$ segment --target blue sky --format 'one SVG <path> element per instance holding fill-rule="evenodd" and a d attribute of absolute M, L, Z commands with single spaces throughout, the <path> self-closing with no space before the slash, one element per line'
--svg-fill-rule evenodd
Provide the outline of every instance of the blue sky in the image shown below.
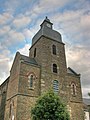
<path fill-rule="evenodd" d="M 90 41 L 90 0 L 0 0 L 0 84 L 8 77 L 10 73 L 9 72 L 15 55 L 17 51 L 19 51 L 23 54 L 28 55 L 30 46 L 31 46 L 31 42 L 32 38 L 39 29 L 42 22 L 45 18 L 47 15 L 51 22 L 55 25 L 53 25 L 55 30 L 59 31 L 62 34 L 63 42 L 67 45 L 65 46 L 66 50 L 67 66 L 69 66 L 75 70 L 76 72 L 81 73 L 81 79 L 83 96 L 87 98 L 87 93 L 90 92 Z"/>

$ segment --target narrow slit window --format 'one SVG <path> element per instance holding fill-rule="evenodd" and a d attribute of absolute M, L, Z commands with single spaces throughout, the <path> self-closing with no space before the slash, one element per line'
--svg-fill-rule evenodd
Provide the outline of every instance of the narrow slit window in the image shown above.
<path fill-rule="evenodd" d="M 55 56 L 56 54 L 56 46 L 54 44 L 52 47 L 52 51 Z"/>
<path fill-rule="evenodd" d="M 34 57 L 36 57 L 36 47 L 34 50 Z"/>
<path fill-rule="evenodd" d="M 56 73 L 57 73 L 57 65 L 55 64 L 53 64 L 53 72 Z"/>
<path fill-rule="evenodd" d="M 12 104 L 10 104 L 9 115 L 9 119 L 11 116 L 11 114 Z"/>
<path fill-rule="evenodd" d="M 34 87 L 33 86 L 33 75 L 31 75 L 30 78 L 30 88 Z"/>
<path fill-rule="evenodd" d="M 53 89 L 55 93 L 58 93 L 59 89 L 59 84 L 57 80 L 54 80 L 53 83 Z"/>
<path fill-rule="evenodd" d="M 76 95 L 76 86 L 73 82 L 71 85 L 71 89 L 72 95 Z"/>
<path fill-rule="evenodd" d="M 10 120 L 14 120 L 14 101 L 11 101 L 9 111 L 9 116 Z"/>

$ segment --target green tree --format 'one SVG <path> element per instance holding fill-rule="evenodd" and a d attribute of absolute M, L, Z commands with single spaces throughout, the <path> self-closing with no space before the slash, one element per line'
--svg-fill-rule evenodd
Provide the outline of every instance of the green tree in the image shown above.
<path fill-rule="evenodd" d="M 90 92 L 89 91 L 88 96 L 90 96 Z"/>
<path fill-rule="evenodd" d="M 65 104 L 64 105 L 58 95 L 57 96 L 54 92 L 50 91 L 46 93 L 39 98 L 36 103 L 34 107 L 32 108 L 31 112 L 32 118 L 32 120 L 70 120 L 70 118 L 67 110 Z"/>

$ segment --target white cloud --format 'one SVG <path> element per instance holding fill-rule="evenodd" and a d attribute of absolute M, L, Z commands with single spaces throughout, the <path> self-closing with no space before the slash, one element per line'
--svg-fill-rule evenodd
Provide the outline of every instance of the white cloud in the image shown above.
<path fill-rule="evenodd" d="M 0 29 L 0 36 L 2 36 L 8 33 L 10 30 L 11 29 L 9 25 L 8 25 L 4 26 L 4 27 Z"/>
<path fill-rule="evenodd" d="M 17 41 L 21 41 L 25 39 L 24 35 L 20 32 L 19 32 L 12 30 L 11 30 L 8 35 L 9 35 L 9 39 L 13 40 L 14 42 L 14 40 Z"/>
<path fill-rule="evenodd" d="M 28 56 L 29 56 L 29 50 L 31 45 L 29 44 L 24 44 L 26 45 L 22 48 L 18 50 L 21 54 Z"/>
<path fill-rule="evenodd" d="M 12 57 L 10 51 L 6 49 L 5 48 L 2 52 L 1 50 L 0 59 L 0 84 L 9 76 L 12 62 Z"/>
<path fill-rule="evenodd" d="M 81 21 L 80 22 L 84 31 L 89 30 L 90 30 L 90 14 L 85 14 L 87 15 L 83 15 L 81 18 Z"/>
<path fill-rule="evenodd" d="M 13 17 L 10 13 L 4 12 L 6 13 L 0 14 L 0 25 L 6 24 L 12 20 L 13 18 Z"/>
<path fill-rule="evenodd" d="M 34 35 L 33 30 L 35 29 L 24 29 L 23 33 L 26 39 L 31 39 Z"/>
<path fill-rule="evenodd" d="M 4 6 L 6 10 L 12 13 L 17 9 L 15 8 L 18 8 L 21 3 L 21 1 L 19 0 L 9 0 L 4 2 L 6 3 L 4 5 L 6 6 Z"/>
<path fill-rule="evenodd" d="M 64 1 L 60 0 L 39 0 L 37 5 L 35 7 L 34 5 L 33 12 L 39 14 L 52 12 L 56 11 L 58 8 L 63 7 L 72 0 L 62 0 Z"/>
<path fill-rule="evenodd" d="M 28 38 L 31 38 L 33 34 L 33 32 L 28 29 L 26 29 L 23 31 L 24 35 Z"/>
<path fill-rule="evenodd" d="M 17 29 L 20 28 L 18 29 L 23 28 L 28 25 L 31 21 L 30 16 L 26 16 L 22 14 L 18 16 L 16 16 L 16 17 L 13 22 L 14 23 L 12 23 L 15 28 Z"/>
<path fill-rule="evenodd" d="M 30 6 L 31 5 L 33 1 L 31 0 L 5 0 L 4 6 L 6 11 L 8 11 L 12 13 L 16 13 L 14 12 L 18 11 L 22 9 L 25 9 L 25 6 L 27 9 L 28 4 Z M 18 10 L 18 8 L 19 8 L 19 9 Z"/>
<path fill-rule="evenodd" d="M 2 37 L 3 40 L 1 41 L 1 45 L 5 47 L 5 46 L 9 48 L 9 47 L 18 45 L 19 43 L 24 42 L 25 38 L 23 34 L 23 33 L 15 31 L 16 30 L 11 30 L 7 33 L 6 37 L 5 35 L 3 39 Z"/>

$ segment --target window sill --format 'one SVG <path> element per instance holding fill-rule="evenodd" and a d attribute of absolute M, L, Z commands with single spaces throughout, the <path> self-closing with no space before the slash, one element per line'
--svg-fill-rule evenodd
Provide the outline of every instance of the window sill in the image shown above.
<path fill-rule="evenodd" d="M 57 75 L 60 73 L 56 72 L 58 73 L 52 72 L 52 74 Z"/>
<path fill-rule="evenodd" d="M 76 95 L 72 95 L 72 97 L 76 97 Z"/>
<path fill-rule="evenodd" d="M 33 87 L 29 87 L 29 90 L 34 90 L 34 88 Z"/>

